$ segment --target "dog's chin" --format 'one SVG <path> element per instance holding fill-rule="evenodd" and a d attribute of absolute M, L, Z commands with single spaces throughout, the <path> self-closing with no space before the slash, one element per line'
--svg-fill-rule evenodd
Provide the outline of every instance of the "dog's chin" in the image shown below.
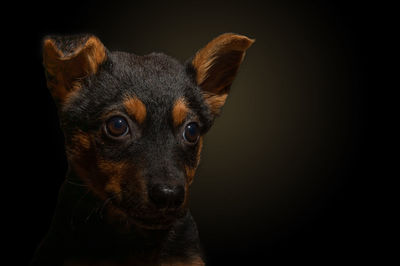
<path fill-rule="evenodd" d="M 175 222 L 185 216 L 187 209 L 182 209 L 167 213 L 161 211 L 153 216 L 139 215 L 132 214 L 128 216 L 128 221 L 132 224 L 144 229 L 157 230 L 161 230 L 170 228 Z"/>
<path fill-rule="evenodd" d="M 163 217 L 159 219 L 152 218 L 150 219 L 144 219 L 140 217 L 128 217 L 128 221 L 133 225 L 137 226 L 144 229 L 155 230 L 161 230 L 170 228 L 178 218 L 172 217 Z"/>

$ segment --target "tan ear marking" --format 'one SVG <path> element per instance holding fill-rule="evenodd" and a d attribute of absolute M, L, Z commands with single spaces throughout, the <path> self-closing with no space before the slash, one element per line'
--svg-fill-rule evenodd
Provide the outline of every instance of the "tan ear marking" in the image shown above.
<path fill-rule="evenodd" d="M 227 33 L 219 36 L 211 41 L 203 48 L 198 51 L 192 60 L 192 64 L 196 71 L 196 83 L 201 87 L 205 101 L 209 106 L 212 113 L 216 115 L 220 111 L 226 100 L 229 89 L 235 77 L 240 65 L 243 60 L 246 50 L 256 41 L 245 36 L 231 33 Z"/>
<path fill-rule="evenodd" d="M 207 79 L 210 74 L 208 72 L 218 58 L 218 56 L 223 55 L 230 52 L 240 52 L 240 61 L 235 63 L 239 65 L 242 61 L 246 50 L 256 41 L 254 40 L 242 35 L 239 35 L 231 33 L 226 33 L 217 37 L 211 41 L 203 48 L 197 52 L 192 62 L 193 65 L 197 71 L 196 78 L 197 83 L 200 85 Z"/>
<path fill-rule="evenodd" d="M 218 115 L 219 114 L 221 109 L 225 103 L 226 99 L 227 99 L 228 95 L 227 93 L 221 95 L 204 92 L 203 91 L 203 96 L 205 100 L 205 101 L 209 106 L 211 111 L 214 115 Z"/>
<path fill-rule="evenodd" d="M 145 104 L 139 99 L 136 97 L 129 97 L 131 98 L 127 98 L 124 102 L 124 106 L 129 115 L 133 116 L 138 123 L 141 124 L 145 121 L 147 115 L 146 108 Z"/>
<path fill-rule="evenodd" d="M 90 75 L 93 74 L 97 73 L 99 66 L 106 58 L 106 52 L 105 48 L 98 38 L 91 36 L 87 41 L 85 45 L 79 50 L 75 52 L 73 56 L 78 56 L 78 58 L 81 54 L 83 58 L 81 60 L 82 63 L 86 63 L 87 67 L 85 69 L 85 73 Z"/>
<path fill-rule="evenodd" d="M 55 40 L 51 38 L 45 39 L 43 45 L 43 64 L 46 70 L 47 84 L 53 96 L 57 101 L 64 102 L 69 94 L 81 88 L 80 83 L 81 79 L 87 77 L 85 76 L 96 74 L 100 66 L 106 59 L 106 49 L 97 37 L 93 36 L 89 36 L 85 42 L 73 48 L 73 52 L 63 52 L 57 44 Z"/>

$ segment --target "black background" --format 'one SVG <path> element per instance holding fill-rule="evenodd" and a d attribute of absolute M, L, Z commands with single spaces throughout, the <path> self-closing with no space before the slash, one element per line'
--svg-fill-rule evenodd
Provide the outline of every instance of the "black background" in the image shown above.
<path fill-rule="evenodd" d="M 209 265 L 233 264 L 252 265 L 256 262 L 318 262 L 369 261 L 376 258 L 378 247 L 376 228 L 380 212 L 376 202 L 378 192 L 373 180 L 383 175 L 377 151 L 376 134 L 381 130 L 375 123 L 379 104 L 371 91 L 376 90 L 376 49 L 382 35 L 381 19 L 384 15 L 378 7 L 363 2 L 331 1 L 289 1 L 228 3 L 208 1 L 155 2 L 141 3 L 131 1 L 113 5 L 105 1 L 24 4 L 3 10 L 3 15 L 10 11 L 10 19 L 2 19 L 3 28 L 4 63 L 8 71 L 2 101 L 5 108 L 3 120 L 7 158 L 5 167 L 9 168 L 4 188 L 7 193 L 3 218 L 14 227 L 2 229 L 12 232 L 8 247 L 18 255 L 13 258 L 25 265 L 49 227 L 59 188 L 67 168 L 62 133 L 58 126 L 56 108 L 46 87 L 44 73 L 41 63 L 41 39 L 48 34 L 67 34 L 89 32 L 96 34 L 110 50 L 121 50 L 142 54 L 160 50 L 183 61 L 218 34 L 231 31 L 244 34 L 257 40 L 249 50 L 222 116 L 206 138 L 202 161 L 193 187 L 191 203 Z"/>

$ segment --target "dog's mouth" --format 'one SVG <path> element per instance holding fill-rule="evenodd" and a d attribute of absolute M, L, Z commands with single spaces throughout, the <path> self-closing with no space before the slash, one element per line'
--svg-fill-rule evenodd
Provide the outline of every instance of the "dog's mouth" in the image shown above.
<path fill-rule="evenodd" d="M 186 209 L 182 209 L 178 210 L 174 210 L 173 212 L 169 211 L 161 211 L 154 215 L 138 215 L 134 213 L 129 213 L 127 218 L 129 222 L 143 228 L 148 229 L 167 229 L 186 214 Z"/>
<path fill-rule="evenodd" d="M 114 210 L 112 213 L 116 214 L 128 224 L 138 226 L 145 229 L 167 229 L 172 225 L 179 219 L 185 216 L 187 212 L 187 208 L 183 207 L 174 209 L 157 209 L 150 206 L 133 204 L 113 203 L 111 209 Z"/>

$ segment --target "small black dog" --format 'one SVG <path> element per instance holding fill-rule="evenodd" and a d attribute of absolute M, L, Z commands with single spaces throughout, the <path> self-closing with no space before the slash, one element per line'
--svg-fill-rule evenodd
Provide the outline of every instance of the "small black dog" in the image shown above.
<path fill-rule="evenodd" d="M 255 41 L 244 36 L 229 33 L 221 35 L 209 43 L 184 64 L 164 54 L 153 53 L 145 56 L 139 56 L 123 52 L 109 52 L 94 35 L 59 37 L 50 36 L 43 40 L 43 59 L 48 86 L 57 105 L 61 126 L 64 132 L 69 168 L 66 179 L 61 189 L 56 211 L 50 231 L 36 252 L 32 265 L 204 265 L 199 245 L 197 229 L 188 209 L 189 188 L 199 162 L 203 136 L 209 129 L 224 104 L 234 78 L 247 50 Z"/>

